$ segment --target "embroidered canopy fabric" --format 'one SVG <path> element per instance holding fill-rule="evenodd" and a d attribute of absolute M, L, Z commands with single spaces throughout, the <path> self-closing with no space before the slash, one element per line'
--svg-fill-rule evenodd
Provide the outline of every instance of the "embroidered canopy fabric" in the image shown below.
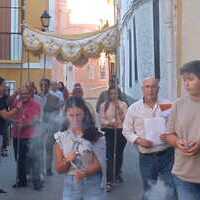
<path fill-rule="evenodd" d="M 95 32 L 86 34 L 75 35 L 69 36 L 60 36 L 55 34 L 44 32 L 34 29 L 26 27 L 24 30 L 23 37 L 25 47 L 29 50 L 36 53 L 44 53 L 49 56 L 54 56 L 59 60 L 65 62 L 71 62 L 76 65 L 81 64 L 87 61 L 89 57 L 98 57 L 102 50 L 109 52 L 114 52 L 117 47 L 119 43 L 118 32 L 117 25 L 114 26 L 99 32 Z"/>

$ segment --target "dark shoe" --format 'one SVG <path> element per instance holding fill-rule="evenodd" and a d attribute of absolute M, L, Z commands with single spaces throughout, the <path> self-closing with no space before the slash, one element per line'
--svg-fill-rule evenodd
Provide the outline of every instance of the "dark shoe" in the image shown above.
<path fill-rule="evenodd" d="M 7 151 L 3 149 L 1 152 L 1 156 L 4 157 L 8 157 L 8 152 Z"/>
<path fill-rule="evenodd" d="M 4 157 L 8 157 L 8 149 L 7 148 L 3 148 L 1 151 L 1 156 Z"/>
<path fill-rule="evenodd" d="M 3 157 L 8 157 L 8 154 L 6 152 L 2 152 L 1 155 Z"/>
<path fill-rule="evenodd" d="M 28 183 L 30 183 L 32 180 L 32 176 L 29 174 L 27 174 L 26 177 Z"/>
<path fill-rule="evenodd" d="M 0 189 L 0 193 L 3 194 L 8 193 L 2 189 Z"/>
<path fill-rule="evenodd" d="M 111 183 L 107 183 L 106 186 L 106 192 L 111 192 L 112 188 L 112 184 Z"/>
<path fill-rule="evenodd" d="M 124 182 L 123 178 L 121 176 L 117 176 L 119 177 L 116 177 L 116 183 L 119 184 Z"/>
<path fill-rule="evenodd" d="M 38 184 L 34 184 L 34 190 L 40 191 L 43 187 L 42 183 Z"/>
<path fill-rule="evenodd" d="M 53 173 L 51 169 L 48 169 L 46 175 L 49 176 L 53 176 Z"/>
<path fill-rule="evenodd" d="M 27 187 L 27 183 L 22 183 L 20 182 L 15 184 L 11 187 L 16 188 Z"/>

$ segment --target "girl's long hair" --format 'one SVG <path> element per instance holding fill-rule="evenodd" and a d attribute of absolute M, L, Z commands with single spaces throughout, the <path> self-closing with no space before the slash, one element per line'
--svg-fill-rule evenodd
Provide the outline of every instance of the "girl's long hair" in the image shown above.
<path fill-rule="evenodd" d="M 65 114 L 69 108 L 73 108 L 74 107 L 80 108 L 84 112 L 84 116 L 82 124 L 83 136 L 83 138 L 91 142 L 95 143 L 99 138 L 102 134 L 99 132 L 95 126 L 95 122 L 92 116 L 92 115 L 89 110 L 83 99 L 84 98 L 79 97 L 71 96 L 73 97 L 69 97 L 65 104 Z M 65 121 L 62 130 L 63 131 L 69 128 L 70 125 L 68 121 Z"/>
<path fill-rule="evenodd" d="M 117 90 L 118 99 L 122 101 L 123 101 L 122 98 L 122 96 L 120 88 L 117 87 L 117 88 L 113 86 L 109 87 L 108 91 L 108 95 L 107 99 L 105 103 L 105 107 L 104 112 L 106 112 L 110 104 L 111 100 L 110 95 L 110 91 L 113 90 Z"/>

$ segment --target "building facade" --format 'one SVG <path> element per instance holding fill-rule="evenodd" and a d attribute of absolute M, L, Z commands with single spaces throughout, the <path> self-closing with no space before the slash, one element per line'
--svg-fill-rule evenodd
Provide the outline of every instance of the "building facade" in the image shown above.
<path fill-rule="evenodd" d="M 99 30 L 99 24 L 94 24 L 72 23 L 70 18 L 71 12 L 69 5 L 69 0 L 0 0 L 0 43 L 1 47 L 0 52 L 0 76 L 1 76 L 8 80 L 14 89 L 18 88 L 28 80 L 34 80 L 38 86 L 40 78 L 45 77 L 66 83 L 70 90 L 71 90 L 75 82 L 81 82 L 87 92 L 87 96 L 93 96 L 97 90 L 106 89 L 108 78 L 108 66 L 105 65 L 105 62 L 100 62 L 99 59 L 90 59 L 88 63 L 81 69 L 77 68 L 70 63 L 64 63 L 58 62 L 55 58 L 42 55 L 35 55 L 28 51 L 23 49 L 22 42 L 22 24 L 24 23 L 33 28 L 41 30 L 42 28 L 40 20 L 40 17 L 44 10 L 48 11 L 51 17 L 49 29 L 48 32 L 55 32 L 56 34 L 67 35 L 87 33 Z"/>
<path fill-rule="evenodd" d="M 38 0 L 1 0 L 0 3 L 0 66 L 0 76 L 4 77 L 8 82 L 13 91 L 20 86 L 29 79 L 35 81 L 38 86 L 38 84 L 40 79 L 44 76 L 44 72 L 43 68 L 44 64 L 42 56 L 34 55 L 24 49 L 22 43 L 22 35 L 23 27 L 21 26 L 24 22 L 28 25 L 35 28 L 41 29 L 40 18 L 41 15 L 44 10 L 48 10 L 48 1 L 46 0 L 42 1 Z M 47 61 L 46 77 L 51 77 L 51 62 Z"/>
<path fill-rule="evenodd" d="M 120 3 L 120 32 L 121 36 L 120 55 L 120 82 L 121 86 L 126 93 L 135 99 L 139 99 L 142 94 L 141 87 L 143 79 L 150 76 L 154 76 L 160 79 L 160 95 L 164 98 L 171 99 L 171 100 L 175 99 L 177 95 L 176 64 L 176 55 L 175 49 L 176 45 L 175 40 L 175 26 L 174 5 L 173 0 L 148 0 L 144 1 L 140 0 L 136 0 L 132 1 L 128 0 L 122 0 Z"/>
<path fill-rule="evenodd" d="M 119 73 L 120 85 L 126 93 L 136 99 L 141 98 L 142 93 L 141 89 L 142 81 L 145 77 L 154 76 L 160 79 L 160 96 L 172 100 L 179 96 L 184 92 L 180 75 L 179 74 L 179 68 L 186 62 L 200 58 L 200 51 L 199 40 L 200 28 L 197 23 L 200 16 L 198 9 L 200 6 L 200 1 L 196 0 L 131 0 L 122 0 L 118 2 L 118 12 L 119 14 L 118 19 L 120 27 L 121 44 L 119 50 L 120 61 L 119 68 Z"/>
<path fill-rule="evenodd" d="M 95 58 L 90 58 L 86 64 L 82 66 L 75 66 L 71 63 L 60 63 L 54 59 L 54 65 L 52 69 L 52 79 L 56 80 L 56 81 L 60 80 L 64 82 L 69 90 L 72 91 L 73 85 L 77 82 L 81 83 L 84 90 L 84 96 L 88 98 L 96 98 L 102 90 L 106 90 L 108 83 L 109 73 L 108 60 L 104 53 L 100 58 L 101 59 Z M 91 32 L 99 31 L 99 24 L 93 24 L 89 22 L 88 23 L 74 22 L 72 18 L 74 10 L 70 6 L 70 0 L 50 0 L 51 7 L 48 9 L 51 11 L 50 13 L 53 17 L 55 12 L 55 20 L 53 19 L 55 23 L 52 27 L 55 27 L 55 32 L 61 35 L 65 35 L 69 36 L 79 34 L 77 35 L 83 34 L 87 34 Z"/>
<path fill-rule="evenodd" d="M 189 0 L 191 1 L 183 0 L 176 0 L 176 31 L 176 57 L 177 69 L 179 69 L 183 64 L 192 60 L 200 59 L 200 44 L 199 46 L 200 40 L 200 27 L 198 24 L 198 20 L 200 17 L 199 6 L 200 8 L 200 1 L 198 0 Z M 185 92 L 183 88 L 183 86 L 182 82 L 180 78 L 178 78 L 178 95 L 180 95 Z"/>

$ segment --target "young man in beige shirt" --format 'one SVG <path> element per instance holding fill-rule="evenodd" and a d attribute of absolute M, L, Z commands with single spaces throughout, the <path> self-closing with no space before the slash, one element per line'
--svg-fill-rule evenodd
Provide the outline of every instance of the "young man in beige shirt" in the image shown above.
<path fill-rule="evenodd" d="M 127 140 L 129 142 L 138 146 L 139 154 L 139 164 L 144 190 L 144 195 L 143 199 L 146 200 L 148 199 L 148 192 L 152 187 L 160 178 L 167 186 L 171 192 L 167 195 L 165 199 L 173 200 L 175 199 L 173 179 L 171 173 L 173 162 L 174 154 L 173 149 L 169 147 L 166 143 L 161 143 L 157 145 L 154 140 L 155 140 L 154 136 L 150 140 L 147 135 L 150 134 L 150 131 L 146 131 L 145 124 L 148 120 L 163 120 L 165 123 L 161 105 L 166 105 L 170 103 L 167 101 L 162 101 L 158 99 L 159 85 L 159 81 L 153 77 L 149 77 L 144 80 L 142 88 L 143 92 L 143 98 L 133 104 L 129 107 L 124 121 L 123 130 L 123 134 Z M 159 134 L 155 135 L 159 140 Z M 151 126 L 155 126 L 152 123 Z"/>
<path fill-rule="evenodd" d="M 181 98 L 177 100 L 174 106 L 172 113 L 168 122 L 168 132 L 160 137 L 171 145 L 175 147 L 175 160 L 172 171 L 174 175 L 174 180 L 176 187 L 178 195 L 178 200 L 200 200 L 200 60 L 196 60 L 198 61 L 193 61 L 186 64 L 182 67 L 180 72 L 183 77 L 183 80 L 185 88 L 188 93 L 188 95 Z"/>

